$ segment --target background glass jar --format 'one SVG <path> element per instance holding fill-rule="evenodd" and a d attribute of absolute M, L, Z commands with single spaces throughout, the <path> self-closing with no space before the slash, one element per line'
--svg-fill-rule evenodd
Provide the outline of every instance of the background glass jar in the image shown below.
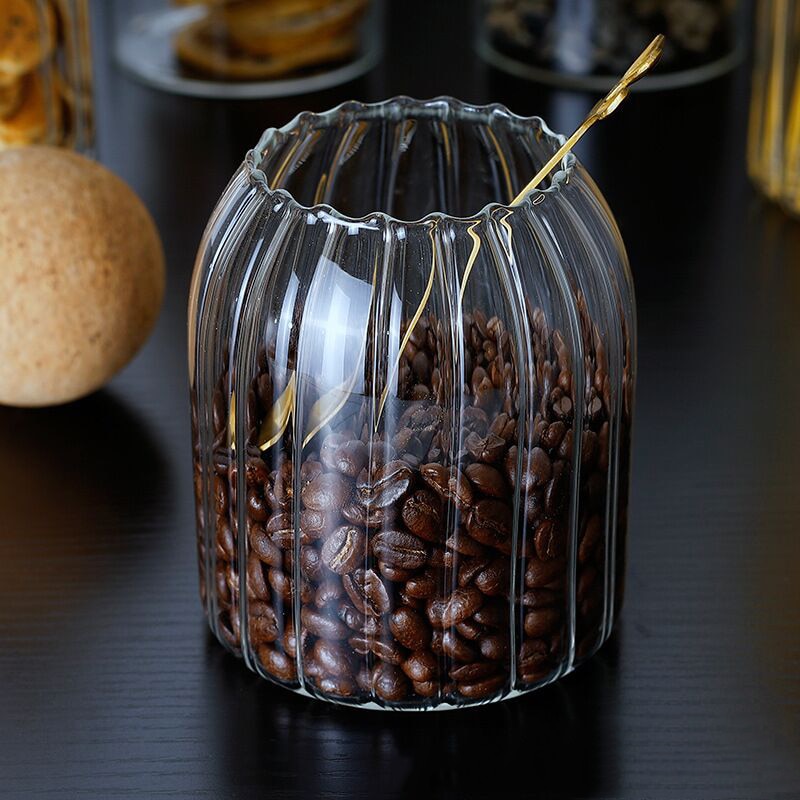
<path fill-rule="evenodd" d="M 0 149 L 31 144 L 44 144 L 69 147 L 84 151 L 90 150 L 93 145 L 92 83 L 88 12 L 87 0 L 1 0 L 0 5 Z"/>
<path fill-rule="evenodd" d="M 272 97 L 316 91 L 350 81 L 368 71 L 380 58 L 380 0 L 242 0 L 222 3 L 214 0 L 124 0 L 115 3 L 116 59 L 134 76 L 158 88 L 186 94 L 215 97 Z"/>
<path fill-rule="evenodd" d="M 784 208 L 795 214 L 800 214 L 800 77 L 800 3 L 795 0 L 762 0 L 758 3 L 750 118 L 748 140 L 748 168 L 751 178 L 767 197 L 782 204 Z"/>
<path fill-rule="evenodd" d="M 234 177 L 212 216 L 198 255 L 189 308 L 192 422 L 201 594 L 214 634 L 260 674 L 287 687 L 338 702 L 393 708 L 449 707 L 502 699 L 554 680 L 591 655 L 609 635 L 621 603 L 635 350 L 633 290 L 622 243 L 609 211 L 592 180 L 570 154 L 549 183 L 516 206 L 506 205 L 563 141 L 536 118 L 519 118 L 500 106 L 472 107 L 447 98 L 423 103 L 403 98 L 376 105 L 349 103 L 323 115 L 303 114 L 281 130 L 268 130 Z"/>
<path fill-rule="evenodd" d="M 694 83 L 715 77 L 731 69 L 740 57 L 737 0 L 475 0 L 477 44 L 478 51 L 491 65 L 523 78 L 569 87 L 602 90 L 609 88 L 651 40 L 659 33 L 666 35 L 665 49 L 655 74 L 647 77 L 637 86 L 641 88 L 665 88 Z"/>

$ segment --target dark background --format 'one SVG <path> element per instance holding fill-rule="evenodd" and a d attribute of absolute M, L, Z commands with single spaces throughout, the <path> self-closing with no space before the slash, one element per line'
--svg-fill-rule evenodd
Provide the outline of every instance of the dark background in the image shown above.
<path fill-rule="evenodd" d="M 136 188 L 158 222 L 168 257 L 168 293 L 156 332 L 135 361 L 102 392 L 66 407 L 34 411 L 0 409 L 0 797 L 365 798 L 369 797 L 800 798 L 800 454 L 800 226 L 757 197 L 744 174 L 749 69 L 692 89 L 636 95 L 577 148 L 616 212 L 630 255 L 638 292 L 640 351 L 626 607 L 616 634 L 594 659 L 566 680 L 527 697 L 484 709 L 421 715 L 346 710 L 294 696 L 259 679 L 209 638 L 197 596 L 187 399 L 185 307 L 194 254 L 206 220 L 227 180 L 264 127 L 282 124 L 302 109 L 322 110 L 350 97 L 371 101 L 402 92 L 424 98 L 446 92 L 472 102 L 500 101 L 519 113 L 540 113 L 555 130 L 570 131 L 597 98 L 577 93 L 553 92 L 491 72 L 475 57 L 461 2 L 391 1 L 384 62 L 372 75 L 330 92 L 276 101 L 236 103 L 181 99 L 136 85 L 110 63 L 111 29 L 105 1 L 94 3 L 99 158 Z"/>

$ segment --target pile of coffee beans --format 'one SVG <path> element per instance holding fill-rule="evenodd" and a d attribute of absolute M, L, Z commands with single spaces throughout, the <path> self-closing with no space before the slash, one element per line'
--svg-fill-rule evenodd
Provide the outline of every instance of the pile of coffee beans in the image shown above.
<path fill-rule="evenodd" d="M 464 385 L 460 387 L 441 321 L 424 315 L 414 329 L 399 365 L 397 395 L 379 415 L 371 393 L 352 396 L 304 449 L 293 445 L 291 424 L 274 446 L 259 448 L 262 425 L 287 379 L 275 380 L 268 353 L 262 352 L 246 398 L 246 445 L 240 475 L 230 433 L 230 372 L 222 369 L 212 404 L 214 448 L 203 460 L 196 409 L 194 417 L 201 593 L 215 632 L 234 651 L 245 649 L 262 675 L 337 700 L 413 706 L 483 701 L 550 680 L 593 652 L 607 636 L 612 589 L 609 570 L 624 548 L 624 509 L 620 509 L 615 552 L 610 552 L 609 474 L 612 395 L 603 341 L 580 302 L 584 359 L 579 382 L 563 334 L 549 328 L 542 310 L 527 309 L 532 338 L 525 357 L 502 320 L 476 310 L 463 318 Z M 246 563 L 240 563 L 239 519 L 246 525 Z M 628 407 L 622 407 L 620 444 L 627 446 Z M 519 381 L 519 360 L 530 357 L 525 380 Z"/>

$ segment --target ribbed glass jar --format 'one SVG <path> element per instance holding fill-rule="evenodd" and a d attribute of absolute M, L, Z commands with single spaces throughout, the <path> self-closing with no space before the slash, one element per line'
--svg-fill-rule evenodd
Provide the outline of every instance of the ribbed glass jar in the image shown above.
<path fill-rule="evenodd" d="M 500 106 L 474 107 L 446 98 L 425 102 L 399 98 L 375 105 L 347 103 L 325 114 L 302 114 L 283 129 L 266 131 L 224 193 L 208 225 L 196 263 L 189 312 L 193 446 L 201 593 L 214 635 L 259 674 L 286 687 L 332 701 L 382 708 L 415 709 L 455 707 L 504 699 L 554 681 L 591 655 L 607 638 L 619 610 L 623 582 L 635 341 L 633 290 L 623 245 L 610 211 L 588 175 L 570 154 L 549 183 L 516 206 L 507 204 L 562 142 L 539 118 L 519 118 Z"/>

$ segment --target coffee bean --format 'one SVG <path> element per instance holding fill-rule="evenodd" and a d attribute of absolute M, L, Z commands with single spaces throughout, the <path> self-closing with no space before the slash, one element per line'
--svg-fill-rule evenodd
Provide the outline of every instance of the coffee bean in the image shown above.
<path fill-rule="evenodd" d="M 483 605 L 483 596 L 480 591 L 471 587 L 455 589 L 445 604 L 441 614 L 442 626 L 449 627 L 470 617 Z"/>
<path fill-rule="evenodd" d="M 325 639 L 338 640 L 346 638 L 349 633 L 348 629 L 337 617 L 332 614 L 319 611 L 311 607 L 307 606 L 301 609 L 301 620 L 302 626 L 315 636 Z"/>
<path fill-rule="evenodd" d="M 348 676 L 342 676 L 322 675 L 317 682 L 320 691 L 326 695 L 332 695 L 346 697 L 353 696 L 356 692 L 356 686 L 354 681 Z"/>
<path fill-rule="evenodd" d="M 381 575 L 389 581 L 400 583 L 404 583 L 414 575 L 414 571 L 406 569 L 399 568 L 384 562 L 378 562 L 378 568 Z"/>
<path fill-rule="evenodd" d="M 294 529 L 292 515 L 286 512 L 277 512 L 268 518 L 266 526 L 266 532 L 272 542 L 278 546 L 281 550 L 285 550 L 293 548 L 294 542 Z"/>
<path fill-rule="evenodd" d="M 301 500 L 306 507 L 318 511 L 332 511 L 340 509 L 350 494 L 350 484 L 344 476 L 338 473 L 321 473 L 302 489 Z"/>
<path fill-rule="evenodd" d="M 406 676 L 415 683 L 420 683 L 434 680 L 438 673 L 438 661 L 431 651 L 419 651 L 413 653 L 406 659 L 402 665 L 402 669 Z"/>
<path fill-rule="evenodd" d="M 569 494 L 569 481 L 570 479 L 569 470 L 565 468 L 563 461 L 556 463 L 553 469 L 553 475 L 552 479 L 547 486 L 544 496 L 544 509 L 547 514 L 552 517 L 557 516 L 565 505 Z"/>
<path fill-rule="evenodd" d="M 459 533 L 452 535 L 446 540 L 445 545 L 448 549 L 469 557 L 477 558 L 481 558 L 485 556 L 487 552 L 487 548 L 467 535 L 466 532 L 459 531 Z"/>
<path fill-rule="evenodd" d="M 474 583 L 476 587 L 482 594 L 491 596 L 504 595 L 508 594 L 510 587 L 510 571 L 508 558 L 504 557 L 496 558 L 475 576 Z"/>
<path fill-rule="evenodd" d="M 366 538 L 364 533 L 360 528 L 350 525 L 338 527 L 325 541 L 321 551 L 321 559 L 327 568 L 340 575 L 351 571 L 357 568 L 359 564 L 363 563 L 366 551 Z"/>
<path fill-rule="evenodd" d="M 596 514 L 591 517 L 587 523 L 579 545 L 578 555 L 578 559 L 581 564 L 585 564 L 589 561 L 596 546 L 600 540 L 603 532 L 603 527 L 601 517 Z"/>
<path fill-rule="evenodd" d="M 474 650 L 460 637 L 453 630 L 445 630 L 442 635 L 442 649 L 445 654 L 457 662 L 467 663 L 475 660 L 476 654 Z"/>
<path fill-rule="evenodd" d="M 384 508 L 398 503 L 408 491 L 413 481 L 413 473 L 410 467 L 404 461 L 396 460 L 390 462 L 379 468 L 373 478 L 368 475 L 366 470 L 362 470 L 356 482 L 356 495 L 362 504 L 371 508 Z"/>
<path fill-rule="evenodd" d="M 397 516 L 395 507 L 389 506 L 383 508 L 369 507 L 362 505 L 355 491 L 341 509 L 341 515 L 349 522 L 357 526 L 372 529 L 379 529 L 392 526 Z"/>
<path fill-rule="evenodd" d="M 458 683 L 458 691 L 465 697 L 472 699 L 482 699 L 491 696 L 503 688 L 507 679 L 504 675 L 497 675 L 472 684 Z"/>
<path fill-rule="evenodd" d="M 332 470 L 336 470 L 351 478 L 356 478 L 366 464 L 368 455 L 366 446 L 360 441 L 339 433 L 332 433 L 324 439 L 320 452 L 320 458 L 323 465 Z"/>
<path fill-rule="evenodd" d="M 505 503 L 492 499 L 479 500 L 470 511 L 467 521 L 467 528 L 469 535 L 480 543 L 490 546 L 496 546 L 507 541 L 511 534 L 512 522 L 511 509 Z"/>
<path fill-rule="evenodd" d="M 563 532 L 556 523 L 551 520 L 545 520 L 538 525 L 534 534 L 534 539 L 537 556 L 542 561 L 547 561 L 560 558 L 563 555 L 566 548 L 566 538 Z"/>
<path fill-rule="evenodd" d="M 459 683 L 474 683 L 489 676 L 497 673 L 499 665 L 490 661 L 482 661 L 473 663 L 460 665 L 453 668 L 449 671 L 450 678 Z"/>
<path fill-rule="evenodd" d="M 440 464 L 431 463 L 422 466 L 420 471 L 423 479 L 443 499 L 452 501 L 457 509 L 466 509 L 473 503 L 473 495 L 470 483 L 455 467 L 448 469 Z"/>
<path fill-rule="evenodd" d="M 410 597 L 420 599 L 428 599 L 433 597 L 437 590 L 437 579 L 431 572 L 426 572 L 409 579 L 405 586 L 405 591 Z"/>
<path fill-rule="evenodd" d="M 401 607 L 393 611 L 389 618 L 389 626 L 392 634 L 399 643 L 410 650 L 417 651 L 422 650 L 429 645 L 431 637 L 431 630 L 424 617 L 415 610 L 405 607 Z M 426 679 L 409 676 L 416 680 L 424 680 Z"/>
<path fill-rule="evenodd" d="M 423 566 L 428 558 L 428 551 L 423 541 L 412 534 L 396 531 L 385 531 L 372 538 L 372 550 L 376 557 L 386 563 L 403 569 L 414 570 Z"/>
<path fill-rule="evenodd" d="M 376 639 L 371 641 L 371 652 L 382 661 L 398 666 L 402 663 L 405 658 L 405 651 L 393 642 L 381 639 Z"/>
<path fill-rule="evenodd" d="M 391 602 L 389 593 L 378 575 L 372 569 L 366 570 L 359 569 L 344 576 L 342 580 L 346 592 L 356 609 L 365 615 L 379 616 L 391 611 Z"/>
<path fill-rule="evenodd" d="M 300 566 L 302 575 L 311 581 L 318 582 L 324 580 L 324 571 L 320 554 L 316 547 L 309 545 L 301 546 L 300 555 Z"/>
<path fill-rule="evenodd" d="M 458 584 L 461 588 L 468 586 L 481 571 L 490 563 L 490 559 L 485 557 L 475 557 L 473 558 L 467 558 L 460 561 L 458 569 L 458 577 L 457 575 Z"/>
<path fill-rule="evenodd" d="M 337 527 L 340 521 L 340 515 L 338 510 L 330 511 L 329 512 L 310 509 L 304 509 L 300 514 L 300 525 L 301 533 L 309 539 L 318 539 L 329 533 Z"/>
<path fill-rule="evenodd" d="M 351 670 L 351 665 L 346 650 L 339 644 L 320 638 L 315 643 L 312 650 L 312 656 L 319 666 L 324 674 L 332 676 L 341 676 L 348 675 Z"/>
<path fill-rule="evenodd" d="M 501 473 L 494 467 L 487 464 L 479 463 L 468 464 L 465 470 L 466 476 L 477 489 L 482 493 L 488 496 L 496 498 L 509 498 L 509 489 L 507 484 Z"/>
<path fill-rule="evenodd" d="M 460 622 L 455 625 L 456 631 L 464 638 L 469 641 L 477 641 L 485 634 L 485 630 L 483 626 L 474 621 L 474 619 L 467 619 L 467 620 Z"/>
<path fill-rule="evenodd" d="M 563 559 L 556 559 L 548 561 L 541 561 L 534 559 L 529 559 L 525 574 L 525 586 L 532 589 L 547 587 L 556 582 L 562 580 L 566 574 L 566 565 Z"/>
<path fill-rule="evenodd" d="M 282 564 L 282 554 L 281 550 L 269 537 L 265 529 L 262 525 L 254 525 L 250 528 L 249 535 L 249 539 L 252 550 L 260 560 L 272 567 L 279 568 Z"/>
<path fill-rule="evenodd" d="M 432 492 L 425 489 L 419 489 L 405 500 L 402 510 L 402 518 L 405 525 L 411 532 L 425 540 L 432 542 L 440 541 L 442 533 L 441 514 L 441 503 L 438 497 Z"/>
<path fill-rule="evenodd" d="M 286 682 L 294 681 L 297 677 L 295 661 L 281 651 L 269 646 L 260 646 L 257 650 L 257 657 L 264 670 L 278 680 Z"/>
<path fill-rule="evenodd" d="M 508 626 L 508 619 L 509 611 L 507 603 L 494 601 L 485 601 L 483 606 L 473 615 L 473 619 L 478 623 L 489 628 L 502 628 Z"/>
<path fill-rule="evenodd" d="M 271 567 L 268 571 L 268 581 L 271 588 L 275 595 L 285 601 L 290 601 L 292 597 L 292 580 L 282 571 Z"/>
<path fill-rule="evenodd" d="M 344 593 L 342 585 L 339 580 L 329 579 L 317 584 L 314 596 L 314 604 L 317 608 L 321 609 L 340 599 Z"/>
<path fill-rule="evenodd" d="M 559 622 L 561 615 L 558 609 L 554 608 L 542 608 L 529 611 L 525 614 L 524 621 L 524 629 L 527 636 L 537 638 L 545 636 L 552 632 Z"/>
<path fill-rule="evenodd" d="M 394 702 L 402 700 L 406 697 L 409 688 L 408 681 L 402 671 L 391 665 L 386 663 L 381 663 L 375 667 L 372 678 L 372 685 L 377 696 L 383 700 L 389 702 Z"/>
<path fill-rule="evenodd" d="M 272 608 L 264 602 L 250 602 L 248 620 L 248 631 L 251 645 L 255 646 L 275 642 L 280 634 L 277 618 Z"/>
<path fill-rule="evenodd" d="M 532 589 L 524 592 L 522 596 L 522 604 L 524 607 L 537 608 L 545 608 L 555 606 L 558 602 L 558 597 L 557 593 L 547 589 Z"/>
<path fill-rule="evenodd" d="M 267 585 L 264 574 L 264 567 L 262 563 L 252 552 L 248 558 L 247 567 L 247 592 L 249 597 L 264 600 L 270 600 L 270 591 Z"/>

